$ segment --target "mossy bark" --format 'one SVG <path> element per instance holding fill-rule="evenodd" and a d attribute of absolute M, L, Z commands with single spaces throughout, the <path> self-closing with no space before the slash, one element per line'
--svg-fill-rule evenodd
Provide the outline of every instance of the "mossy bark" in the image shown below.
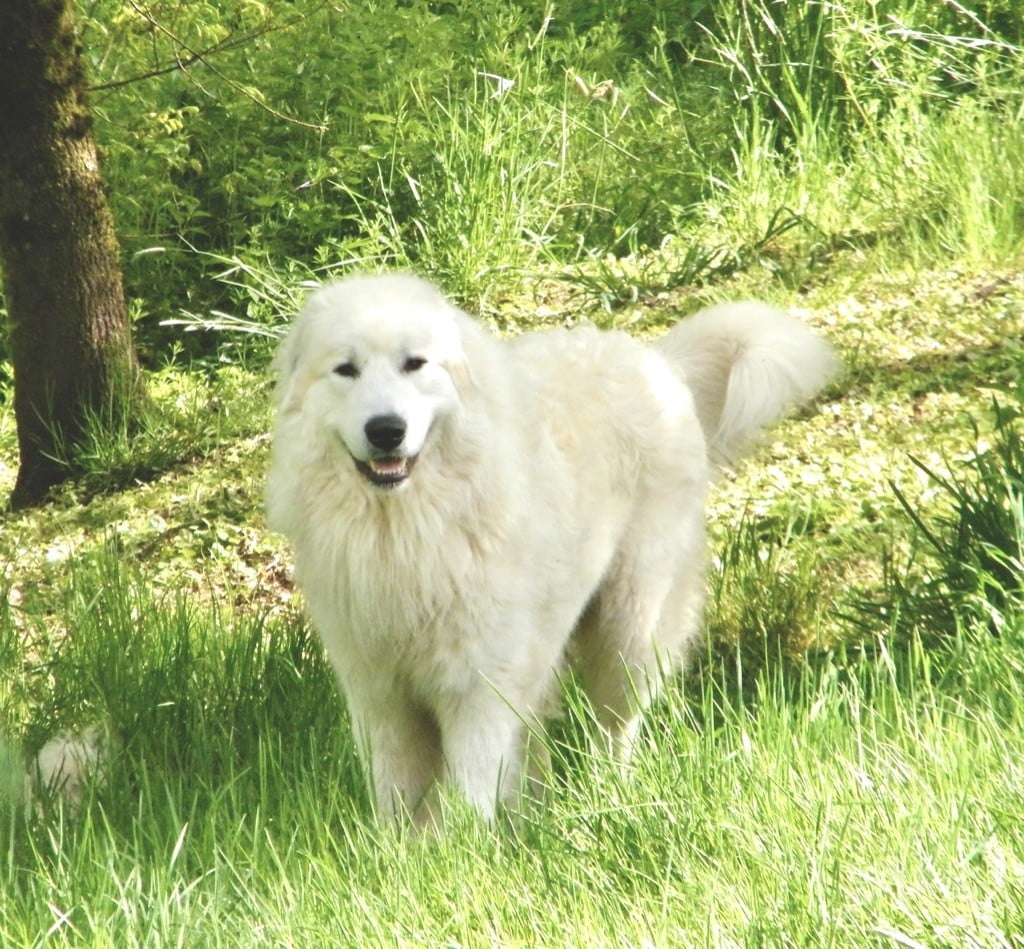
<path fill-rule="evenodd" d="M 20 454 L 18 478 L 10 501 L 14 508 L 39 504 L 50 488 L 73 473 L 68 461 L 88 421 L 129 418 L 141 399 L 140 375 L 132 346 L 113 219 L 106 199 L 86 98 L 85 73 L 69 0 L 4 0 L 0 5 L 0 257 L 14 371 L 14 403 Z"/>

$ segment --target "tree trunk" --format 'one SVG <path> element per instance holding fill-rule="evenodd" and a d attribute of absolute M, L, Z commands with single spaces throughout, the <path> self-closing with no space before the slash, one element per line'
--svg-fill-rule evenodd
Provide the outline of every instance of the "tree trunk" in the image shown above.
<path fill-rule="evenodd" d="M 128 419 L 141 397 L 140 377 L 131 342 L 115 232 L 104 189 L 85 96 L 85 72 L 72 18 L 72 0 L 0 0 L 0 257 L 14 371 L 14 403 L 21 463 L 10 505 L 17 508 L 39 503 L 51 487 L 73 474 L 73 455 L 86 425 Z"/>

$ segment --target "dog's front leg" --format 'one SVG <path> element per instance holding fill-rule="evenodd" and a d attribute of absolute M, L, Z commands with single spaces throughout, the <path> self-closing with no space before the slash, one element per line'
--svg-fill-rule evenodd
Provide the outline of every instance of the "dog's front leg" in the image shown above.
<path fill-rule="evenodd" d="M 447 781 L 489 821 L 493 821 L 498 804 L 506 802 L 519 787 L 523 766 L 524 722 L 507 700 L 489 685 L 484 684 L 469 695 L 463 696 L 438 716 L 440 723 Z"/>
<path fill-rule="evenodd" d="M 411 818 L 414 824 L 421 827 L 436 825 L 439 819 L 437 800 L 438 784 L 443 775 L 440 732 L 432 715 L 393 696 L 391 701 L 358 706 L 350 700 L 350 707 L 356 727 L 361 756 L 367 764 L 378 816 L 383 819 L 400 823 Z"/>

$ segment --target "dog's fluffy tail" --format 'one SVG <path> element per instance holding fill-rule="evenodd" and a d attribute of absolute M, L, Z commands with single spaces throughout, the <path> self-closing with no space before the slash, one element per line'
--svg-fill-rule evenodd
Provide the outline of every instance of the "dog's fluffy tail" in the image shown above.
<path fill-rule="evenodd" d="M 676 370 L 683 374 L 695 400 L 698 417 L 707 439 L 710 459 L 717 466 L 733 465 L 756 441 L 763 429 L 791 408 L 813 398 L 838 370 L 838 362 L 829 344 L 791 316 L 759 302 L 726 303 L 708 308 L 684 319 L 653 345 Z"/>

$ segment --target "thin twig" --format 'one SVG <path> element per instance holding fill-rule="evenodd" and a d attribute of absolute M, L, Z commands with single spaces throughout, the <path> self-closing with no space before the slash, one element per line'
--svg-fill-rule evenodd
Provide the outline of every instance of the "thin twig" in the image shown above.
<path fill-rule="evenodd" d="M 234 90 L 282 121 L 315 131 L 326 132 L 327 126 L 317 123 L 308 123 L 287 115 L 274 108 L 209 62 L 210 56 L 241 46 L 260 36 L 288 28 L 312 16 L 330 1 L 325 0 L 309 12 L 297 15 L 281 24 L 267 26 L 236 37 L 229 37 L 204 50 L 195 50 L 152 15 L 148 9 L 134 0 L 128 0 L 131 6 L 152 28 L 166 37 L 182 51 L 186 53 L 185 58 L 175 53 L 175 62 L 127 79 L 91 86 L 91 91 L 113 89 L 178 70 L 186 72 L 197 62 L 202 64 Z M 200 85 L 204 93 L 212 98 L 216 97 Z"/>
<path fill-rule="evenodd" d="M 241 36 L 227 38 L 203 50 L 184 58 L 176 58 L 174 62 L 155 67 L 148 71 L 136 74 L 127 78 L 100 83 L 88 87 L 88 92 L 93 93 L 118 89 L 179 70 L 183 71 L 198 61 L 204 61 L 206 57 L 236 48 L 258 37 L 274 30 L 283 29 L 285 25 L 280 25 L 250 32 Z"/>

